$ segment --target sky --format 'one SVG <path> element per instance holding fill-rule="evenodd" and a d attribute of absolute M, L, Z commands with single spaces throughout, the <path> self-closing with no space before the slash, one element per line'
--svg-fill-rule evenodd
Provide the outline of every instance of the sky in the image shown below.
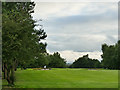
<path fill-rule="evenodd" d="M 51 54 L 55 52 L 59 52 L 61 55 L 61 57 L 65 58 L 68 64 L 73 62 L 80 57 L 81 57 L 84 55 L 89 54 L 89 57 L 95 59 L 102 60 L 101 57 L 102 52 L 101 49 L 101 45 L 105 43 L 109 45 L 112 45 L 116 43 L 118 39 L 118 3 L 112 2 L 98 2 L 100 3 L 94 2 L 68 2 L 70 3 L 64 2 L 36 2 L 36 5 L 34 9 L 35 12 L 32 15 L 35 20 L 38 20 L 39 25 L 43 25 L 43 27 L 48 36 L 43 42 L 47 42 L 47 52 Z M 39 21 L 41 19 L 44 21 Z"/>

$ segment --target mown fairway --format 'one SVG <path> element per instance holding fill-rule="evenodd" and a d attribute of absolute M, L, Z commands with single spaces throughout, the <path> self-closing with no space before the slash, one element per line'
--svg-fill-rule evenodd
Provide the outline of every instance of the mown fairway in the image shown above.
<path fill-rule="evenodd" d="M 96 70 L 80 69 L 60 69 L 44 70 L 36 70 L 29 69 L 25 70 L 19 70 L 15 72 L 16 74 L 16 78 L 15 87 L 20 88 L 117 88 L 118 86 L 118 71 L 116 70 Z M 5 85 L 7 84 L 3 79 L 3 85 Z"/>

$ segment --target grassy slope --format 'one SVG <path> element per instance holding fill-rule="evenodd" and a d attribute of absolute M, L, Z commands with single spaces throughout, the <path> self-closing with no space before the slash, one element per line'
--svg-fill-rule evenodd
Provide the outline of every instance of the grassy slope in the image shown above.
<path fill-rule="evenodd" d="M 118 71 L 116 70 L 96 70 L 80 69 L 60 69 L 44 70 L 33 70 L 29 69 L 27 70 L 18 70 L 16 73 L 16 86 L 14 87 L 27 88 L 117 88 L 118 86 Z M 4 82 L 3 80 L 3 84 L 7 84 Z"/>

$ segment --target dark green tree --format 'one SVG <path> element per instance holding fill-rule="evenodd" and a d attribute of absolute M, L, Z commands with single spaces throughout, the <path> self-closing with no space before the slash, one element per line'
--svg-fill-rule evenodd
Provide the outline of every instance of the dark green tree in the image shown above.
<path fill-rule="evenodd" d="M 39 55 L 38 51 L 45 52 L 45 50 L 46 44 L 41 44 L 40 41 L 41 39 L 45 39 L 47 36 L 43 29 L 41 28 L 38 30 L 35 29 L 36 23 L 36 21 L 32 19 L 31 13 L 32 13 L 35 11 L 33 10 L 35 5 L 34 2 L 3 2 L 2 5 L 2 26 L 2 56 L 3 60 L 2 65 L 3 63 L 2 68 L 4 73 L 4 77 L 8 82 L 9 85 L 14 85 L 15 77 L 14 72 L 19 64 L 20 67 L 25 69 L 27 67 L 28 63 L 32 61 Z"/>
<path fill-rule="evenodd" d="M 102 50 L 103 54 L 100 56 L 104 59 L 102 61 L 102 65 L 104 68 L 111 69 L 119 69 L 119 58 L 118 60 L 119 55 L 118 52 L 119 54 L 119 49 L 120 45 L 118 40 L 118 43 L 114 44 L 116 45 L 110 45 L 108 46 L 107 44 L 103 44 L 102 46 Z"/>
<path fill-rule="evenodd" d="M 57 51 L 55 54 L 54 52 L 54 54 L 49 56 L 48 59 L 49 59 L 49 63 L 48 67 L 55 68 L 62 68 L 66 67 L 66 62 L 64 58 L 63 59 Z"/>
<path fill-rule="evenodd" d="M 91 59 L 88 57 L 88 53 L 87 55 L 83 55 L 85 56 L 79 58 L 73 62 L 73 64 L 69 67 L 76 68 L 100 68 L 101 67 L 100 62 L 96 59 Z"/>

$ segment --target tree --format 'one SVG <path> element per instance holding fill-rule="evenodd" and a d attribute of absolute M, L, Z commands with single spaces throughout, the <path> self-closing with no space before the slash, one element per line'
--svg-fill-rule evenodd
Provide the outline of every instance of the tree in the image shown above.
<path fill-rule="evenodd" d="M 50 63 L 49 62 L 46 55 L 44 53 L 40 53 L 38 57 L 35 58 L 33 62 L 29 63 L 30 64 L 26 67 L 33 67 L 31 68 L 35 67 L 33 68 L 38 68 L 46 66 Z"/>
<path fill-rule="evenodd" d="M 110 45 L 108 46 L 107 44 L 103 44 L 102 47 L 102 51 L 103 53 L 101 57 L 103 58 L 102 62 L 102 66 L 105 68 L 112 69 L 119 69 L 119 58 L 118 60 L 119 54 L 119 50 L 120 44 L 119 43 L 120 41 L 117 41 L 119 42 L 114 45 Z"/>
<path fill-rule="evenodd" d="M 69 67 L 76 68 L 100 68 L 101 66 L 100 67 L 100 62 L 96 59 L 91 59 L 88 57 L 88 53 L 87 55 L 83 55 L 85 56 L 79 58 L 73 62 L 73 64 Z"/>
<path fill-rule="evenodd" d="M 66 67 L 66 63 L 65 59 L 62 58 L 58 52 L 54 53 L 53 55 L 51 55 L 48 57 L 49 61 L 48 67 L 55 68 L 61 68 Z"/>
<path fill-rule="evenodd" d="M 9 85 L 14 85 L 15 78 L 14 73 L 18 64 L 19 64 L 21 68 L 26 68 L 27 64 L 31 61 L 35 59 L 38 55 L 37 49 L 38 50 L 42 52 L 46 52 L 45 51 L 46 44 L 42 44 L 41 45 L 40 40 L 46 38 L 47 36 L 43 29 L 41 28 L 37 30 L 35 29 L 36 23 L 35 25 L 36 21 L 32 19 L 31 13 L 32 13 L 35 11 L 33 10 L 35 5 L 34 2 L 3 2 L 2 5 L 3 9 L 2 10 L 2 20 L 3 18 L 2 25 L 2 35 L 3 43 L 2 48 L 3 65 L 2 70 L 3 68 L 4 76 L 6 77 L 4 77 L 8 82 Z"/>

